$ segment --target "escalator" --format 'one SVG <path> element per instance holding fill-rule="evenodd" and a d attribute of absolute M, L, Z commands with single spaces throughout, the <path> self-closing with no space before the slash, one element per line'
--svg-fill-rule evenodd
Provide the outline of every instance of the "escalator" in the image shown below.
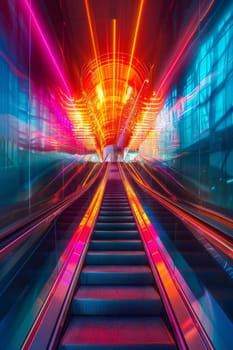
<path fill-rule="evenodd" d="M 215 246 L 207 239 L 210 228 L 206 225 L 195 225 L 195 219 L 188 221 L 186 213 L 179 211 L 177 215 L 164 205 L 161 204 L 159 196 L 153 196 L 145 191 L 143 187 L 131 176 L 131 172 L 124 168 L 138 198 L 157 234 L 162 243 L 165 253 L 169 258 L 169 263 L 174 270 L 177 281 L 181 285 L 184 292 L 190 301 L 195 300 L 194 309 L 201 324 L 207 332 L 211 342 L 216 349 L 232 349 L 233 313 L 233 307 L 232 292 L 233 288 L 232 267 L 232 260 Z"/>
<path fill-rule="evenodd" d="M 58 207 L 47 209 L 46 217 L 40 216 L 33 221 L 25 224 L 20 230 L 16 230 L 10 235 L 6 235 L 6 240 L 2 239 L 0 243 L 0 296 L 1 300 L 0 315 L 0 349 L 15 350 L 20 349 L 37 317 L 62 269 L 65 261 L 69 255 L 72 247 L 70 243 L 74 236 L 76 230 L 79 226 L 86 211 L 90 204 L 93 194 L 96 190 L 105 171 L 105 166 L 102 171 L 93 184 L 89 184 L 79 190 L 78 197 L 67 205 L 65 201 Z M 75 182 L 82 184 L 80 176 Z M 28 349 L 31 347 L 24 347 Z"/>
<path fill-rule="evenodd" d="M 94 229 L 75 292 L 73 296 L 69 312 L 58 347 L 59 350 L 70 349 L 177 349 L 163 304 L 161 299 L 140 237 L 118 169 L 117 165 L 111 164 L 109 175 L 100 211 Z"/>

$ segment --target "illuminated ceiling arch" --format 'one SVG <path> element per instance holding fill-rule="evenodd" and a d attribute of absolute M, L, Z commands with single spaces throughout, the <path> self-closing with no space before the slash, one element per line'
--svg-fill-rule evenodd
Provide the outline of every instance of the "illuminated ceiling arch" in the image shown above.
<path fill-rule="evenodd" d="M 140 123 L 142 117 L 142 113 L 145 107 L 145 100 L 148 93 L 148 88 L 149 82 L 147 78 L 149 74 L 147 67 L 134 57 L 132 61 L 129 55 L 119 52 L 115 53 L 109 53 L 99 57 L 83 67 L 82 74 L 82 85 L 83 97 L 88 107 L 86 116 L 91 122 L 93 130 L 97 131 L 97 136 L 102 150 L 107 146 L 113 144 L 119 147 L 127 147 L 133 129 L 136 123 Z"/>

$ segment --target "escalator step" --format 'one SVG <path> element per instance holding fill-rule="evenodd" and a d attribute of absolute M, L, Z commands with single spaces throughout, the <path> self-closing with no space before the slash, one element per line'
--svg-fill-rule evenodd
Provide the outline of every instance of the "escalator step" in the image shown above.
<path fill-rule="evenodd" d="M 135 222 L 125 223 L 117 222 L 119 223 L 110 223 L 112 222 L 106 223 L 98 223 L 97 221 L 95 228 L 95 229 L 102 230 L 132 230 L 132 229 L 136 230 L 137 228 L 136 224 Z"/>
<path fill-rule="evenodd" d="M 148 263 L 147 258 L 145 253 L 140 251 L 136 251 L 132 253 L 131 251 L 88 251 L 86 258 L 85 263 L 91 265 L 144 265 Z"/>
<path fill-rule="evenodd" d="M 112 207 L 111 206 L 117 207 L 121 206 L 125 207 L 129 206 L 129 202 L 128 200 L 126 201 L 121 201 L 114 199 L 111 201 L 104 201 L 103 199 L 102 205 L 103 207 L 107 206 L 110 207 L 108 206 Z"/>
<path fill-rule="evenodd" d="M 105 240 L 106 239 L 139 239 L 139 234 L 137 230 L 129 230 L 123 231 L 125 230 L 115 231 L 111 231 L 95 230 L 92 236 L 92 238 L 96 240 L 99 239 Z"/>
<path fill-rule="evenodd" d="M 143 249 L 143 245 L 141 241 L 142 240 L 92 240 L 90 244 L 90 249 L 93 250 L 99 250 L 97 251 L 106 250 L 113 250 L 111 251 L 118 250 L 124 250 L 128 251 L 129 250 L 133 251 L 137 250 L 141 250 Z"/>
<path fill-rule="evenodd" d="M 115 350 L 119 349 L 124 350 L 128 349 L 137 350 L 135 349 L 146 350 L 148 349 L 173 350 L 177 348 L 172 337 L 166 326 L 161 318 L 147 317 L 103 317 L 99 316 L 95 317 L 79 316 L 81 317 L 72 317 L 69 326 L 64 335 L 59 346 L 59 350 L 65 350 L 69 349 L 76 350 L 84 349 L 99 350 L 106 349 L 111 350 Z"/>
<path fill-rule="evenodd" d="M 119 222 L 134 222 L 134 219 L 132 215 L 128 216 L 115 216 L 113 213 L 112 216 L 107 216 L 99 215 L 97 222 L 99 223 L 100 222 L 112 222 L 110 223 Z"/>
<path fill-rule="evenodd" d="M 104 206 L 102 205 L 100 210 L 105 212 L 109 212 L 111 213 L 113 212 L 117 214 L 120 213 L 130 212 L 131 214 L 131 209 L 129 205 L 125 206 L 110 206 L 108 205 Z"/>
<path fill-rule="evenodd" d="M 153 276 L 149 267 L 141 265 L 134 266 L 118 265 L 89 265 L 84 267 L 80 275 L 79 284 L 92 285 L 138 285 L 136 284 L 143 285 L 147 284 L 149 285 L 154 283 Z"/>
<path fill-rule="evenodd" d="M 159 295 L 153 286 L 112 286 L 80 286 L 76 292 L 72 302 L 72 313 L 76 315 L 100 315 L 104 316 L 111 315 L 139 315 L 149 315 L 160 316 L 162 311 L 162 303 Z"/>
<path fill-rule="evenodd" d="M 128 216 L 132 215 L 132 214 L 131 210 L 117 211 L 111 211 L 110 209 L 108 210 L 103 210 L 101 209 L 99 213 L 100 216 L 110 216 L 114 214 L 114 216 Z"/>
<path fill-rule="evenodd" d="M 127 198 L 117 197 L 113 196 L 113 197 L 106 199 L 107 198 L 103 198 L 103 203 L 108 203 L 106 204 L 111 203 L 116 203 L 114 202 L 121 203 L 127 203 L 129 202 Z"/>

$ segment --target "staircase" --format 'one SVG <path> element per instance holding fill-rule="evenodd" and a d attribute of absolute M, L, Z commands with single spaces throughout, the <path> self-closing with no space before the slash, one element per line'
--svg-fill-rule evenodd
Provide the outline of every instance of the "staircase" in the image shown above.
<path fill-rule="evenodd" d="M 101 208 L 83 267 L 73 299 L 68 320 L 59 345 L 59 350 L 70 349 L 154 349 L 178 349 L 164 319 L 165 312 L 141 241 L 118 170 L 117 165 L 112 164 Z"/>

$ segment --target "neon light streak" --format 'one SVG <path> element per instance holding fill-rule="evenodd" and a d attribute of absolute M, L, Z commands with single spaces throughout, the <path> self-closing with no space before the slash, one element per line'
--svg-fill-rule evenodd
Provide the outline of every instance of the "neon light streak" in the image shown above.
<path fill-rule="evenodd" d="M 113 25 L 113 84 L 112 91 L 113 89 L 112 96 L 112 103 L 113 117 L 113 121 L 115 121 L 115 95 L 116 73 L 116 56 L 115 58 L 116 52 L 116 19 L 113 19 L 112 23 Z"/>
<path fill-rule="evenodd" d="M 135 111 L 136 106 L 139 99 L 143 90 L 145 84 L 150 82 L 149 81 L 148 79 L 145 79 L 138 93 L 137 97 L 131 110 L 124 124 L 122 131 L 120 135 L 117 143 L 118 147 L 121 147 L 123 143 L 124 139 L 124 136 L 128 125 L 130 120 L 133 115 Z"/>
<path fill-rule="evenodd" d="M 98 84 L 96 87 L 96 92 L 99 99 L 100 104 L 102 104 L 104 101 L 104 95 L 103 90 L 101 84 Z"/>
<path fill-rule="evenodd" d="M 63 73 L 62 73 L 58 59 L 55 54 L 52 50 L 48 41 L 48 40 L 42 30 L 41 25 L 38 20 L 32 8 L 31 4 L 29 4 L 28 0 L 23 0 L 28 12 L 31 17 L 32 21 L 32 23 L 41 42 L 47 53 L 49 59 L 50 59 L 63 87 L 68 96 L 72 96 L 71 91 L 65 78 Z"/>
<path fill-rule="evenodd" d="M 92 21 L 90 9 L 88 0 L 85 0 L 85 6 L 88 22 L 88 24 L 90 32 L 92 45 L 94 53 L 97 70 L 97 75 L 98 73 L 100 83 L 103 88 L 103 93 L 104 97 L 106 95 L 105 88 L 103 82 L 104 82 L 103 75 L 99 61 L 98 57 L 96 41 L 95 39 Z M 104 135 L 100 125 L 99 121 L 96 116 L 95 112 L 94 110 L 93 115 L 99 130 L 101 136 L 100 140 L 101 145 L 104 139 Z M 100 108 L 101 113 L 103 119 L 103 110 L 104 109 Z"/>
<path fill-rule="evenodd" d="M 136 25 L 134 37 L 131 51 L 130 60 L 127 73 L 126 82 L 126 90 L 128 86 L 128 82 L 130 74 L 132 63 L 134 55 L 138 33 L 140 23 L 141 19 L 142 12 L 144 3 L 144 0 L 141 0 L 140 3 L 138 15 Z"/>
<path fill-rule="evenodd" d="M 166 186 L 164 186 L 162 182 L 157 178 L 142 164 L 141 165 L 142 167 L 147 174 L 162 188 L 165 193 L 166 193 L 172 198 L 174 197 L 173 193 L 172 193 L 168 190 Z M 130 164 L 128 165 L 133 169 L 134 173 L 135 171 L 138 172 L 135 166 L 134 166 Z"/>
<path fill-rule="evenodd" d="M 174 58 L 167 71 L 167 72 L 163 78 L 161 83 L 157 91 L 157 93 L 159 96 L 161 92 L 163 87 L 168 80 L 171 75 L 176 67 L 178 66 L 178 63 L 188 46 L 188 45 L 198 29 L 199 25 L 199 23 L 196 19 L 195 15 L 190 23 L 189 28 L 190 32 L 185 40 L 185 41 L 178 54 Z M 211 1 L 208 7 L 200 19 L 200 23 L 201 22 L 208 13 L 210 10 L 215 0 L 211 0 Z M 178 47 L 180 46 L 179 44 Z"/>
<path fill-rule="evenodd" d="M 127 96 L 128 83 L 131 71 L 132 64 L 134 55 L 138 33 L 139 28 L 140 24 L 141 18 L 144 2 L 144 0 L 141 0 L 140 3 L 138 13 L 135 30 L 134 35 L 133 42 L 131 50 L 130 59 L 129 63 L 126 77 L 125 86 L 123 97 L 123 102 L 125 99 L 126 94 Z M 122 141 L 119 141 L 120 137 L 123 141 L 123 135 L 125 132 L 126 131 L 122 131 L 121 135 L 119 135 L 119 131 L 120 131 L 122 115 L 123 113 L 124 103 L 123 103 L 120 115 L 119 120 L 117 131 L 118 138 L 117 142 L 118 144 Z M 124 123 L 127 124 L 127 123 L 128 122 Z"/>
<path fill-rule="evenodd" d="M 102 73 L 101 71 L 99 62 L 98 57 L 97 48 L 94 33 L 93 27 L 90 10 L 89 5 L 89 4 L 88 0 L 85 0 L 85 6 L 88 22 L 91 38 L 92 45 L 94 53 L 96 64 L 100 82 L 103 81 L 102 77 Z"/>

